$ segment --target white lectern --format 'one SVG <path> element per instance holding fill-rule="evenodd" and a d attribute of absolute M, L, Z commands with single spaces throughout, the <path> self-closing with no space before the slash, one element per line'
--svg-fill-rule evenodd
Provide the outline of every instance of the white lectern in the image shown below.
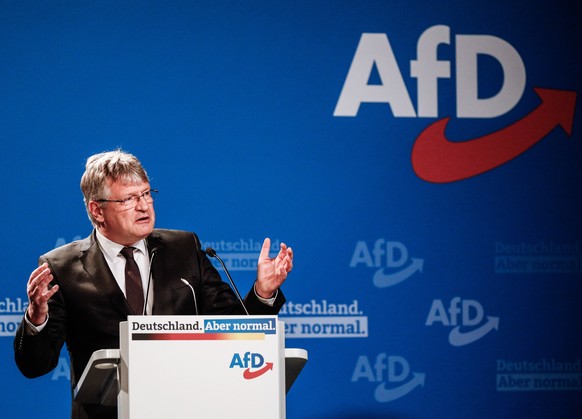
<path fill-rule="evenodd" d="M 307 360 L 307 353 L 304 349 L 284 349 L 284 324 L 275 316 L 130 316 L 127 322 L 120 323 L 120 349 L 95 351 L 74 392 L 75 399 L 82 403 L 118 404 L 119 419 L 176 418 L 194 417 L 215 418 L 235 417 L 259 419 L 285 418 L 285 395 Z"/>

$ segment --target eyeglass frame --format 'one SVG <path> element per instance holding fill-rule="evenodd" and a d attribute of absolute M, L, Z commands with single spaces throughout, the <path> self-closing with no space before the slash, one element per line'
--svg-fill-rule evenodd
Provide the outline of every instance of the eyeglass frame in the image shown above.
<path fill-rule="evenodd" d="M 158 194 L 156 193 L 160 192 L 156 189 L 149 189 L 138 195 L 131 195 L 123 199 L 117 199 L 113 200 L 109 199 L 102 199 L 96 200 L 93 202 L 104 203 L 118 203 L 127 208 L 133 208 L 130 204 L 132 201 L 135 205 L 133 207 L 137 206 L 142 198 L 149 204 L 154 201 L 154 194 Z M 150 200 L 145 196 L 149 194 Z"/>

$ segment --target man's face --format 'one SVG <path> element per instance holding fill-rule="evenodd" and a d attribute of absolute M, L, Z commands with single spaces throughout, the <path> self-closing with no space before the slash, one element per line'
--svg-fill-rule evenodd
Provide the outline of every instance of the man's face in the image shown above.
<path fill-rule="evenodd" d="M 105 205 L 101 205 L 95 202 L 90 202 L 90 209 L 94 217 L 101 224 L 98 228 L 101 233 L 109 239 L 117 243 L 125 246 L 129 246 L 146 237 L 153 231 L 155 220 L 155 214 L 153 203 L 142 197 L 138 201 L 132 200 L 128 206 L 117 202 L 109 202 Z M 131 196 L 139 196 L 150 189 L 149 183 L 143 182 L 130 184 L 109 180 L 108 184 L 110 191 L 109 200 L 121 200 Z"/>

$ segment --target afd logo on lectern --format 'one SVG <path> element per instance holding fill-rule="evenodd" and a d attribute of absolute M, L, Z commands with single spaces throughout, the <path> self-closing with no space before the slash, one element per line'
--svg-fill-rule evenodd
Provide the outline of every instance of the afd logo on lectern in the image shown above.
<path fill-rule="evenodd" d="M 244 354 L 238 353 L 234 353 L 229 367 L 230 369 L 238 368 L 243 370 L 242 375 L 244 379 L 249 380 L 255 379 L 263 375 L 269 371 L 273 370 L 274 362 L 265 362 L 264 356 L 259 353 L 244 352 Z"/>

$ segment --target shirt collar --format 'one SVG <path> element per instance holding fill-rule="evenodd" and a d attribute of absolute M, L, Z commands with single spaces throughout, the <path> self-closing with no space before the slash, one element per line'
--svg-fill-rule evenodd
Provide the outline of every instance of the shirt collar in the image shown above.
<path fill-rule="evenodd" d="M 113 262 L 118 256 L 120 252 L 125 246 L 119 244 L 112 241 L 106 237 L 102 234 L 96 229 L 96 234 L 97 240 L 102 251 L 105 257 L 108 261 Z M 147 255 L 147 249 L 145 239 L 142 239 L 137 242 L 131 245 L 131 247 L 135 247 L 138 251 L 142 252 L 142 254 Z"/>

